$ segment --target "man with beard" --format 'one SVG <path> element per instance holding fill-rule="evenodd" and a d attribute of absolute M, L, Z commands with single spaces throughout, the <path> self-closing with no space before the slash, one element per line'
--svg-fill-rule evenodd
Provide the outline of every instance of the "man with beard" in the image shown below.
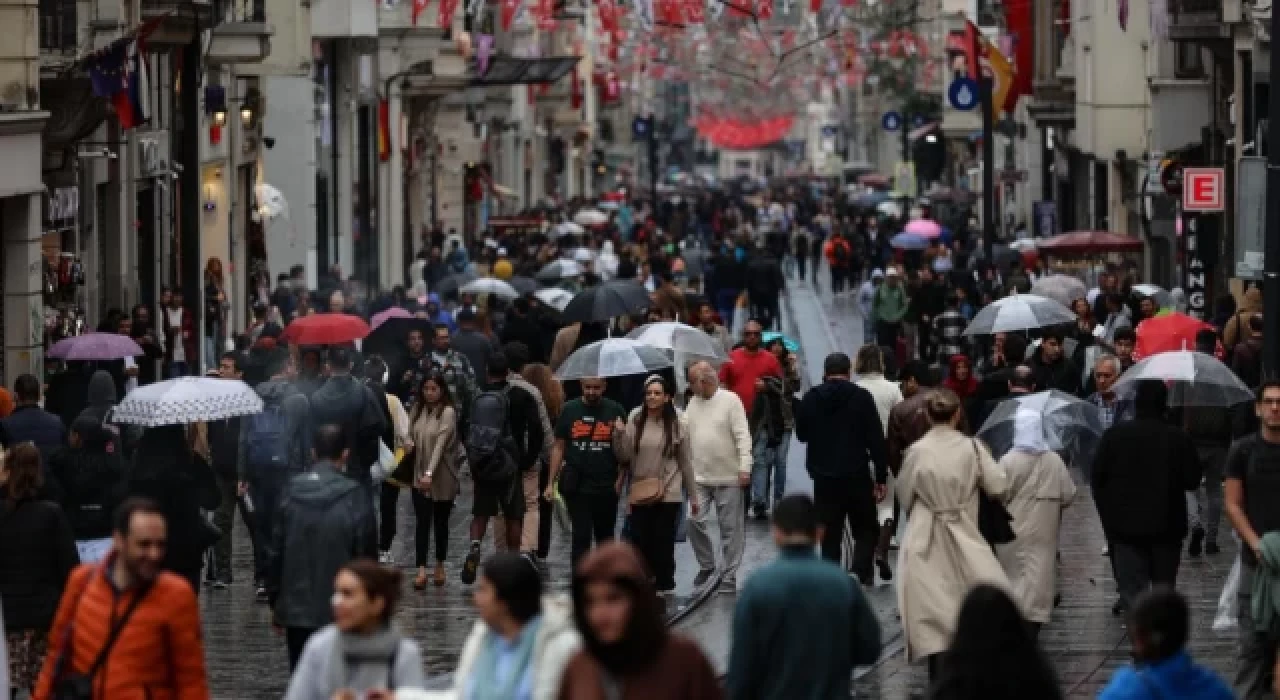
<path fill-rule="evenodd" d="M 209 697 L 197 600 L 191 585 L 178 574 L 162 570 L 168 541 L 166 520 L 159 506 L 146 498 L 129 498 L 116 511 L 113 532 L 113 550 L 102 564 L 82 564 L 71 573 L 50 632 L 48 653 L 33 698 L 44 700 L 55 697 L 54 686 L 69 675 L 86 676 L 95 698 L 135 697 L 148 694 L 191 700 L 204 700 Z M 95 650 L 91 653 L 75 654 L 68 648 L 74 629 L 77 648 Z"/>
<path fill-rule="evenodd" d="M 406 338 L 407 354 L 401 357 L 387 384 L 387 391 L 399 398 L 405 407 L 409 408 L 420 384 L 430 366 L 426 349 L 425 335 L 421 329 L 415 328 L 408 331 Z"/>
<path fill-rule="evenodd" d="M 745 411 L 749 413 L 754 405 L 757 382 L 767 376 L 782 378 L 783 374 L 780 364 L 775 356 L 762 348 L 763 325 L 753 318 L 746 324 L 743 335 L 743 346 L 729 353 L 729 361 L 720 367 L 719 378 L 721 383 L 741 399 Z"/>
<path fill-rule="evenodd" d="M 705 301 L 699 304 L 697 311 L 697 326 L 708 335 L 719 342 L 726 353 L 730 351 L 733 344 L 727 329 L 722 325 L 715 322 L 715 309 L 711 303 Z"/>

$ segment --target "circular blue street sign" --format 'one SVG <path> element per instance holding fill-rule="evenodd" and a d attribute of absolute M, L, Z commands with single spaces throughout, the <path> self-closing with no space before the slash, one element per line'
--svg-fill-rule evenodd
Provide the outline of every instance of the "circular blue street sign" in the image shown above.
<path fill-rule="evenodd" d="M 924 115 L 920 114 L 916 114 L 911 116 L 911 125 L 913 129 L 921 127 L 925 125 L 927 121 Z"/>
<path fill-rule="evenodd" d="M 975 81 L 967 77 L 958 77 L 950 85 L 948 91 L 948 98 L 951 105 L 957 110 L 968 111 L 977 106 L 979 97 L 978 86 Z"/>
<path fill-rule="evenodd" d="M 882 117 L 882 126 L 884 130 L 892 132 L 899 130 L 902 126 L 903 118 L 901 114 L 895 111 L 887 111 Z"/>
<path fill-rule="evenodd" d="M 648 118 L 636 116 L 633 120 L 632 127 L 633 137 L 636 139 L 646 139 L 650 128 L 650 122 Z"/>

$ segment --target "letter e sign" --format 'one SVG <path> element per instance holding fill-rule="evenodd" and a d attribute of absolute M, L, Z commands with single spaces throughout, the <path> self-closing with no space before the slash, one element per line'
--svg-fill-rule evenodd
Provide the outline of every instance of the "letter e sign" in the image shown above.
<path fill-rule="evenodd" d="M 1187 212 L 1220 212 L 1224 210 L 1224 191 L 1225 181 L 1223 168 L 1203 167 L 1186 167 L 1183 172 L 1183 210 Z"/>

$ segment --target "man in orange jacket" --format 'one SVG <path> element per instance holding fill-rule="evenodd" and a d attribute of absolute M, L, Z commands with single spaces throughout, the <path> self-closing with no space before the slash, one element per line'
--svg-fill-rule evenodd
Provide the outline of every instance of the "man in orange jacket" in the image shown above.
<path fill-rule="evenodd" d="M 832 288 L 833 294 L 843 293 L 850 272 L 852 261 L 852 249 L 842 233 L 836 231 L 826 243 L 824 247 L 824 253 L 830 267 Z"/>
<path fill-rule="evenodd" d="M 158 505 L 148 499 L 130 498 L 118 508 L 115 518 L 113 550 L 101 564 L 80 565 L 70 575 L 49 635 L 49 647 L 33 698 L 37 700 L 52 700 L 56 685 L 80 678 L 88 684 L 93 700 L 112 700 L 118 698 L 148 698 L 154 700 L 205 700 L 209 699 L 197 600 L 191 585 L 182 576 L 162 570 L 167 540 L 167 523 Z"/>

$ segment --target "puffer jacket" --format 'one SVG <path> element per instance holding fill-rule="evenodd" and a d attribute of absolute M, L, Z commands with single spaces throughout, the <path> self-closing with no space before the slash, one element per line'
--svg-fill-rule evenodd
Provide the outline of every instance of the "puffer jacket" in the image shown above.
<path fill-rule="evenodd" d="M 54 452 L 50 461 L 49 469 L 63 490 L 62 503 L 76 540 L 89 540 L 110 537 L 113 529 L 112 516 L 116 508 L 126 495 L 126 479 L 124 462 L 113 442 L 113 436 L 90 418 L 82 418 L 73 423 L 73 431 L 80 436 L 80 447 L 64 447 Z"/>
<path fill-rule="evenodd" d="M 346 476 L 331 462 L 321 461 L 311 471 L 293 477 L 285 490 L 273 528 L 271 545 L 267 557 L 267 589 L 275 614 L 275 622 L 283 627 L 320 628 L 332 622 L 331 601 L 334 579 L 339 569 L 351 560 L 364 556 L 374 557 L 378 555 L 373 507 L 367 490 L 354 480 Z"/>

